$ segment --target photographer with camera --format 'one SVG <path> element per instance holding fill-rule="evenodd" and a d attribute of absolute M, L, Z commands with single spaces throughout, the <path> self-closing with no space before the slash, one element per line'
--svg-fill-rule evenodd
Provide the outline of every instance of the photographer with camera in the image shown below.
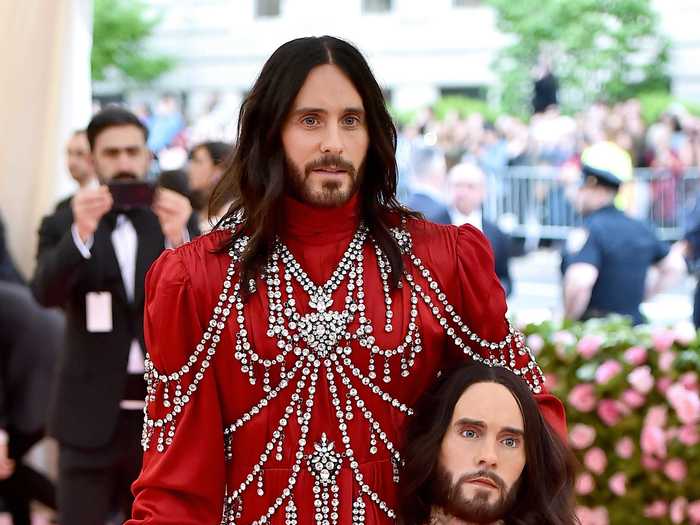
<path fill-rule="evenodd" d="M 139 473 L 142 453 L 140 442 L 145 397 L 143 319 L 145 274 L 164 249 L 179 246 L 198 233 L 186 228 L 193 212 L 188 198 L 165 188 L 156 188 L 144 181 L 152 158 L 147 146 L 147 129 L 135 115 L 120 107 L 108 107 L 94 116 L 87 129 L 91 160 L 100 181 L 101 186 L 80 188 L 70 205 L 43 219 L 39 234 L 38 263 L 32 286 L 37 300 L 45 306 L 58 306 L 65 309 L 67 322 L 65 350 L 60 359 L 55 393 L 50 413 L 49 429 L 60 445 L 58 499 L 60 522 L 75 525 L 103 523 L 116 507 L 128 518 L 132 501 L 130 486 Z"/>

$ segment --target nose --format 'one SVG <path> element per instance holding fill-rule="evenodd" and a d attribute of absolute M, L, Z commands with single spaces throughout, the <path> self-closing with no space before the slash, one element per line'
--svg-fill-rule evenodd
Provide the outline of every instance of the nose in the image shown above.
<path fill-rule="evenodd" d="M 495 469 L 497 465 L 497 460 L 496 443 L 487 440 L 483 440 L 475 456 L 475 462 L 477 467 L 481 469 Z"/>
<path fill-rule="evenodd" d="M 321 151 L 325 154 L 329 154 L 342 155 L 343 151 L 343 145 L 340 127 L 336 124 L 331 124 L 326 127 L 326 131 L 321 142 Z"/>
<path fill-rule="evenodd" d="M 131 171 L 133 167 L 133 161 L 130 155 L 126 152 L 121 152 L 118 157 L 117 164 L 119 171 Z"/>

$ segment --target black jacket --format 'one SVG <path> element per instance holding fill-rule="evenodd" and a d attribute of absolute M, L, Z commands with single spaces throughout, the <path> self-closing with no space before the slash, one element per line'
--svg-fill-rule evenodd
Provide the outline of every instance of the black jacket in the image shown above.
<path fill-rule="evenodd" d="M 165 240 L 157 218 L 149 209 L 130 217 L 138 236 L 135 276 L 134 303 L 128 301 L 120 270 L 111 240 L 111 229 L 107 216 L 101 220 L 95 233 L 90 259 L 83 258 L 73 240 L 71 232 L 73 217 L 71 207 L 62 207 L 43 220 L 39 232 L 38 262 L 32 286 L 36 298 L 42 305 L 64 307 L 66 314 L 65 350 L 59 361 L 55 394 L 49 421 L 49 432 L 62 443 L 78 447 L 101 447 L 109 442 L 115 429 L 126 385 L 128 356 L 132 339 L 136 338 L 145 352 L 143 330 L 144 284 L 146 272 L 164 249 Z M 110 292 L 112 296 L 113 331 L 109 333 L 91 333 L 86 330 L 86 298 L 87 292 Z M 191 230 L 189 235 L 194 236 L 199 232 Z"/>
<path fill-rule="evenodd" d="M 488 220 L 482 219 L 483 232 L 490 242 L 493 252 L 495 263 L 495 271 L 508 297 L 512 291 L 512 280 L 510 275 L 509 264 L 511 252 L 511 240 L 509 236 L 501 231 L 496 224 Z"/>

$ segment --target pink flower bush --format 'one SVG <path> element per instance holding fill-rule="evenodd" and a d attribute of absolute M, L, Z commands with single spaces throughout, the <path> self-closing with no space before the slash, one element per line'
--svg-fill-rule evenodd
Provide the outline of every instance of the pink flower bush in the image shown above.
<path fill-rule="evenodd" d="M 609 525 L 609 518 L 607 509 L 601 506 L 593 508 L 584 507 L 583 505 L 576 508 L 576 513 L 581 525 Z"/>
<path fill-rule="evenodd" d="M 693 525 L 697 525 L 700 524 L 700 499 L 688 504 L 686 511 L 687 510 L 688 517 Z"/>
<path fill-rule="evenodd" d="M 636 409 L 645 405 L 646 399 L 644 395 L 633 389 L 626 389 L 622 394 L 620 399 L 628 408 L 632 409 Z"/>
<path fill-rule="evenodd" d="M 595 474 L 600 475 L 605 471 L 608 461 L 605 453 L 600 447 L 594 447 L 586 452 L 584 456 L 584 464 L 588 470 Z"/>
<path fill-rule="evenodd" d="M 635 444 L 633 440 L 629 437 L 624 437 L 618 441 L 615 446 L 615 451 L 618 456 L 624 459 L 630 459 L 634 453 L 635 449 Z"/>
<path fill-rule="evenodd" d="M 597 354 L 601 346 L 604 341 L 603 337 L 599 335 L 588 335 L 581 338 L 578 343 L 576 348 L 578 352 L 583 358 L 587 360 L 591 358 Z"/>
<path fill-rule="evenodd" d="M 527 345 L 532 351 L 536 355 L 540 353 L 544 346 L 545 342 L 543 338 L 538 334 L 533 334 L 527 338 Z"/>
<path fill-rule="evenodd" d="M 574 425 L 571 429 L 569 435 L 569 439 L 572 447 L 579 450 L 586 449 L 592 445 L 596 436 L 596 432 L 593 427 L 580 423 Z"/>
<path fill-rule="evenodd" d="M 680 376 L 678 382 L 684 386 L 688 390 L 694 391 L 698 391 L 700 388 L 697 372 L 687 372 Z"/>
<path fill-rule="evenodd" d="M 673 384 L 673 380 L 671 378 L 667 377 L 663 377 L 659 379 L 658 379 L 656 383 L 656 388 L 658 392 L 665 395 L 668 389 Z"/>
<path fill-rule="evenodd" d="M 668 351 L 660 355 L 658 361 L 660 370 L 663 372 L 668 372 L 670 371 L 677 356 L 676 352 Z"/>
<path fill-rule="evenodd" d="M 634 366 L 638 366 L 644 364 L 647 359 L 647 352 L 645 348 L 639 346 L 635 346 L 626 350 L 623 356 L 624 361 L 629 364 Z"/>
<path fill-rule="evenodd" d="M 679 430 L 678 435 L 678 440 L 683 444 L 689 447 L 697 445 L 700 441 L 700 431 L 697 425 L 686 425 Z"/>
<path fill-rule="evenodd" d="M 626 483 L 627 485 L 627 477 L 624 473 L 618 472 L 612 476 L 609 480 L 608 486 L 612 493 L 618 496 L 624 496 L 627 491 Z"/>
<path fill-rule="evenodd" d="M 670 460 L 665 464 L 664 469 L 664 474 L 671 480 L 675 482 L 681 482 L 685 480 L 687 476 L 688 470 L 686 464 L 683 460 L 676 458 Z"/>
<path fill-rule="evenodd" d="M 615 360 L 607 360 L 597 368 L 595 376 L 595 379 L 598 384 L 603 385 L 607 383 L 617 375 L 622 372 L 623 368 L 619 362 Z"/>
<path fill-rule="evenodd" d="M 619 422 L 622 417 L 623 413 L 621 405 L 619 402 L 614 400 L 604 399 L 599 402 L 597 409 L 597 414 L 606 426 L 611 427 L 615 426 Z"/>
<path fill-rule="evenodd" d="M 657 427 L 662 427 L 666 426 L 667 422 L 667 415 L 668 409 L 664 406 L 659 405 L 649 408 L 649 409 L 644 420 L 644 425 L 648 426 Z"/>
<path fill-rule="evenodd" d="M 640 393 L 647 394 L 653 389 L 654 383 L 654 379 L 649 366 L 640 366 L 628 374 L 627 379 L 630 385 Z"/>
<path fill-rule="evenodd" d="M 694 341 L 697 336 L 696 330 L 693 324 L 689 321 L 681 321 L 674 326 L 673 330 L 675 341 L 680 344 L 684 346 L 688 346 Z"/>
<path fill-rule="evenodd" d="M 679 497 L 672 501 L 670 506 L 669 513 L 671 520 L 674 524 L 679 524 L 683 523 L 685 516 L 687 504 L 687 499 Z"/>
<path fill-rule="evenodd" d="M 595 390 L 593 385 L 586 383 L 582 383 L 573 387 L 569 394 L 568 399 L 569 404 L 580 412 L 591 412 L 596 406 L 597 400 Z"/>

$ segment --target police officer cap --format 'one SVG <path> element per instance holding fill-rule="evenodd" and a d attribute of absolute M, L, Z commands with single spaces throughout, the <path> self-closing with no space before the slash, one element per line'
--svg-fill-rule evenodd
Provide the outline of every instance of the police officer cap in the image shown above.
<path fill-rule="evenodd" d="M 588 147 L 583 151 L 581 156 L 582 170 L 584 181 L 592 177 L 597 183 L 617 189 L 623 183 L 632 178 L 633 169 L 631 159 L 627 152 L 615 144 L 610 142 L 601 142 Z"/>

